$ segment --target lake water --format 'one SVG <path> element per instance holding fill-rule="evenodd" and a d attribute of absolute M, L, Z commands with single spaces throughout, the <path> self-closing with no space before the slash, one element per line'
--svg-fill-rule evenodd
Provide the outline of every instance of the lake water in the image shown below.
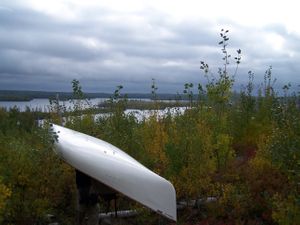
<path fill-rule="evenodd" d="M 7 109 L 11 108 L 16 107 L 21 111 L 25 111 L 28 106 L 31 110 L 35 110 L 45 112 L 50 112 L 50 104 L 49 99 L 34 99 L 30 101 L 0 101 L 0 107 L 3 107 Z M 144 110 L 128 109 L 123 113 L 128 114 L 135 116 L 138 121 L 141 121 L 148 118 L 152 115 L 156 115 L 158 119 L 168 115 L 173 115 L 183 114 L 187 107 L 172 107 L 174 108 L 169 108 L 158 110 Z M 93 106 L 97 106 L 100 103 L 102 103 L 108 100 L 108 98 L 96 98 L 88 100 L 88 104 L 86 101 L 82 101 L 84 108 L 88 108 Z M 64 106 L 67 110 L 71 110 L 74 106 L 72 102 L 68 101 L 60 101 L 60 106 Z M 97 119 L 100 117 L 105 117 L 110 115 L 110 113 L 100 113 L 93 116 Z M 130 100 L 152 101 L 151 99 L 132 99 Z M 43 119 L 38 123 L 43 124 Z"/>
<path fill-rule="evenodd" d="M 37 111 L 48 112 L 50 111 L 50 104 L 49 99 L 34 99 L 30 101 L 0 101 L 0 107 L 8 109 L 16 107 L 21 111 L 25 111 L 28 106 L 31 110 Z M 93 98 L 86 101 L 87 100 L 82 100 L 82 104 L 83 108 L 89 108 L 97 106 L 101 103 L 102 103 L 108 100 L 110 98 Z M 60 106 L 64 106 L 67 110 L 72 110 L 74 104 L 68 100 L 64 101 L 59 101 Z M 133 99 L 128 99 L 130 100 L 143 101 L 154 101 L 150 99 L 131 98 Z M 166 102 L 175 102 L 175 100 L 161 100 L 159 101 Z"/>
<path fill-rule="evenodd" d="M 0 101 L 0 107 L 6 108 L 7 109 L 11 108 L 16 107 L 21 111 L 25 111 L 27 106 L 28 107 L 32 110 L 36 110 L 44 112 L 48 112 L 50 109 L 50 104 L 49 99 L 34 99 L 30 101 Z M 107 98 L 94 98 L 87 101 L 91 104 L 87 104 L 86 100 L 85 102 L 84 100 L 83 103 L 84 108 L 87 108 L 92 106 L 96 106 L 100 103 L 102 103 L 107 100 L 109 99 Z M 68 100 L 66 101 L 60 101 L 60 105 L 67 107 L 65 108 L 67 109 L 72 108 L 73 104 L 69 101 Z"/>

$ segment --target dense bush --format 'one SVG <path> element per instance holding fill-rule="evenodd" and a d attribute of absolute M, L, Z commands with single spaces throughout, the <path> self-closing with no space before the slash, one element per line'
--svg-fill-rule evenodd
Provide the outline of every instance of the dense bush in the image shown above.
<path fill-rule="evenodd" d="M 42 128 L 38 127 L 30 112 L 22 113 L 15 109 L 7 112 L 1 108 L 0 124 L 2 125 L 0 131 L 0 174 L 1 178 L 0 189 L 1 194 L 0 203 L 0 217 L 4 224 L 32 224 L 44 221 L 47 213 L 59 215 L 63 212 L 73 213 L 74 192 L 73 171 L 68 165 L 61 162 L 52 150 L 52 145 L 53 141 L 46 127 Z"/>

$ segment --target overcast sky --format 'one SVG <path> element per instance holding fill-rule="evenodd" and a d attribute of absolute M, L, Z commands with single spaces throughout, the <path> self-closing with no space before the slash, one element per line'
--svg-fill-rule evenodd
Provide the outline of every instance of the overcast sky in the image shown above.
<path fill-rule="evenodd" d="M 80 81 L 85 92 L 112 92 L 116 86 L 122 84 L 125 92 L 150 92 L 151 78 L 155 78 L 159 92 L 172 93 L 182 93 L 184 83 L 189 82 L 205 84 L 205 78 L 199 68 L 201 60 L 207 62 L 215 74 L 222 65 L 222 55 L 219 44 L 220 38 L 219 33 L 222 28 L 230 30 L 228 51 L 234 56 L 237 48 L 242 50 L 242 62 L 237 74 L 235 88 L 239 89 L 248 79 L 247 71 L 252 70 L 255 75 L 255 82 L 259 85 L 263 80 L 264 72 L 269 66 L 273 66 L 273 75 L 278 79 L 277 83 L 279 87 L 289 82 L 296 88 L 300 83 L 300 15 L 297 1 L 289 0 L 268 1 L 256 0 L 249 1 L 233 0 L 222 1 L 212 0 L 205 1 L 193 0 L 118 0 L 11 0 L 0 0 L 0 89 L 59 91 L 71 91 L 71 81 L 76 78 Z M 234 67 L 234 60 L 230 65 Z"/>

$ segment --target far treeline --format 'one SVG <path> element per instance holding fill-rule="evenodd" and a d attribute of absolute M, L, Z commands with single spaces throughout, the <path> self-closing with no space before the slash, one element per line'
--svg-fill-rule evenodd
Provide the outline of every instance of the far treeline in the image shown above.
<path fill-rule="evenodd" d="M 104 140 L 122 149 L 147 167 L 174 183 L 177 196 L 177 203 L 183 206 L 178 212 L 178 224 L 247 224 L 251 225 L 264 224 L 300 225 L 300 122 L 299 95 L 290 91 L 290 85 L 283 86 L 284 96 L 279 97 L 274 87 L 272 68 L 267 68 L 258 96 L 253 94 L 253 85 L 254 73 L 248 72 L 249 80 L 241 91 L 236 101 L 231 102 L 236 72 L 241 60 L 241 50 L 237 50 L 234 60 L 236 67 L 232 73 L 227 69 L 230 58 L 227 52 L 228 31 L 221 30 L 220 36 L 224 63 L 218 73 L 213 74 L 208 64 L 202 61 L 200 67 L 207 79 L 205 84 L 197 84 L 197 99 L 192 91 L 193 84 L 184 84 L 184 94 L 191 101 L 184 113 L 173 114 L 168 113 L 163 117 L 157 116 L 160 101 L 153 101 L 153 113 L 148 119 L 138 120 L 132 115 L 124 113 L 128 102 L 126 98 L 120 98 L 122 86 L 117 87 L 109 102 L 111 112 L 103 117 L 97 117 L 87 111 L 83 115 L 81 99 L 84 95 L 78 80 L 72 80 L 74 111 L 62 119 L 62 110 L 57 102 L 52 102 L 53 106 L 42 126 L 38 125 L 36 114 L 29 110 L 22 112 L 15 108 L 8 110 L 0 108 L 0 224 L 49 224 L 47 215 L 54 215 L 59 224 L 75 224 L 76 193 L 74 169 L 59 159 L 53 150 L 54 137 L 48 132 L 49 123 L 61 124 L 64 119 L 65 126 Z M 139 212 L 138 216 L 130 220 L 130 224 L 173 224 L 121 195 L 118 204 L 118 209 L 135 209 Z M 153 81 L 151 95 L 156 96 L 157 86 Z M 106 208 L 102 202 L 101 209 Z"/>
<path fill-rule="evenodd" d="M 56 92 L 34 91 L 28 91 L 8 90 L 0 90 L 0 101 L 29 101 L 33 99 L 56 99 L 58 96 L 60 100 L 66 100 L 73 99 L 74 97 L 72 92 Z M 153 96 L 149 93 L 128 93 L 126 94 L 122 94 L 122 97 L 125 97 L 131 99 L 137 99 L 135 98 L 144 99 L 151 99 Z M 108 93 L 85 93 L 85 97 L 89 99 L 94 98 L 110 98 L 112 94 Z M 177 96 L 179 95 L 163 93 L 159 93 L 158 95 L 157 93 L 157 99 L 164 100 L 176 100 Z"/>

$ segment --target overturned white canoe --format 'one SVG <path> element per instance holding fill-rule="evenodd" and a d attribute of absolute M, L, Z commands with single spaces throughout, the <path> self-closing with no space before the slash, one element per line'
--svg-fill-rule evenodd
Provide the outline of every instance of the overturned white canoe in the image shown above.
<path fill-rule="evenodd" d="M 58 137 L 58 140 L 55 144 L 55 149 L 62 159 L 74 167 L 113 189 L 142 204 L 160 214 L 172 220 L 176 221 L 177 217 L 176 206 L 176 195 L 174 187 L 170 182 L 151 171 L 124 152 L 116 147 L 106 142 L 88 135 L 66 128 L 53 124 L 52 125 L 52 129 Z"/>

